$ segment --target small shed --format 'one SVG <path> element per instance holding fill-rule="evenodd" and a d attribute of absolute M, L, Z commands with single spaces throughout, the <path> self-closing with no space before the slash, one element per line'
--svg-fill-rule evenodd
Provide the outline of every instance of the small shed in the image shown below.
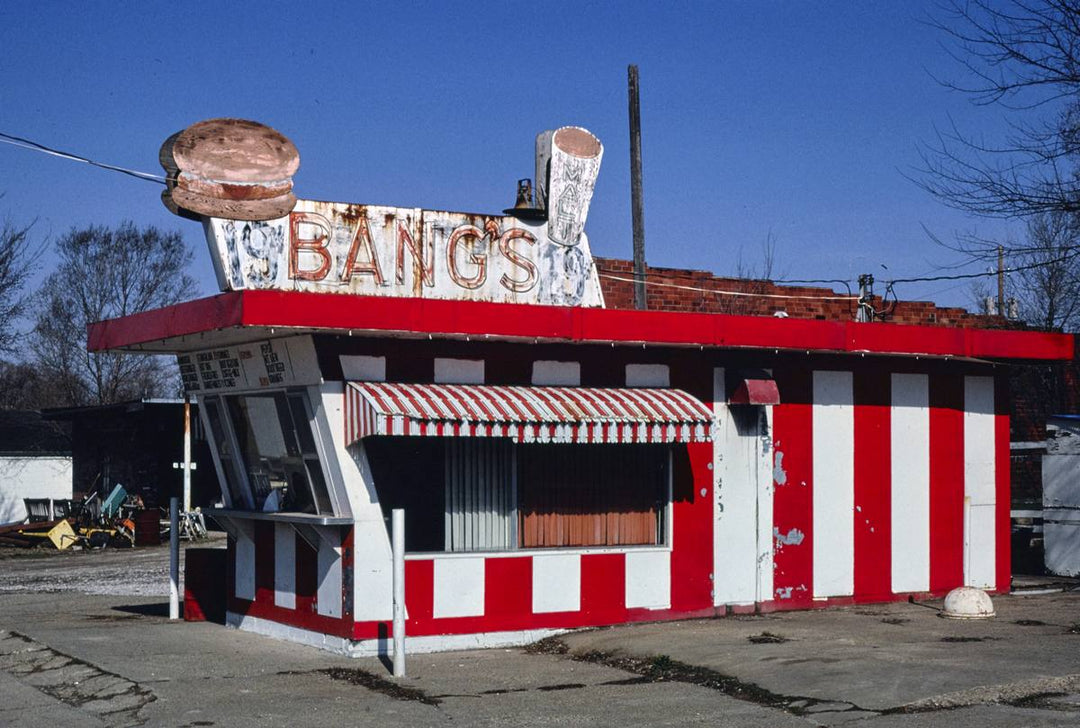
<path fill-rule="evenodd" d="M 0 410 L 0 524 L 23 522 L 28 517 L 23 499 L 71 499 L 73 492 L 71 444 L 69 428 L 62 424 L 44 419 L 38 411 Z"/>
<path fill-rule="evenodd" d="M 182 399 L 142 399 L 111 404 L 45 410 L 43 417 L 55 426 L 60 426 L 71 432 L 70 457 L 72 471 L 70 475 L 74 497 L 82 498 L 96 491 L 106 497 L 118 483 L 130 494 L 140 496 L 147 508 L 167 507 L 170 494 L 178 494 L 182 488 L 182 471 L 175 466 L 183 461 L 184 425 L 184 403 Z M 208 506 L 219 501 L 220 497 L 212 470 L 212 461 L 199 419 L 197 404 L 192 404 L 192 459 L 196 466 L 192 473 L 192 506 Z"/>

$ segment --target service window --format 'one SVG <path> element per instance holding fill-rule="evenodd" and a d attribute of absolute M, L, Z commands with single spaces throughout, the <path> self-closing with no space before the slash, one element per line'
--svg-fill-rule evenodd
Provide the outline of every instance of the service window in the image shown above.
<path fill-rule="evenodd" d="M 404 508 L 406 517 L 406 550 L 414 552 L 485 552 L 547 548 L 642 546 L 667 543 L 665 522 L 670 493 L 668 445 L 608 445 L 558 444 L 517 445 L 505 438 L 471 438 L 377 437 L 365 439 L 365 450 L 381 506 L 388 517 L 392 508 Z"/>
<path fill-rule="evenodd" d="M 657 545 L 665 543 L 665 514 L 669 496 L 668 461 L 669 448 L 665 445 L 617 445 L 542 444 L 519 446 L 517 456 L 518 547 L 523 548 Z"/>
<path fill-rule="evenodd" d="M 280 392 L 205 397 L 202 402 L 213 438 L 224 484 L 232 508 L 334 515 L 334 506 L 318 451 L 311 410 L 305 392 Z"/>

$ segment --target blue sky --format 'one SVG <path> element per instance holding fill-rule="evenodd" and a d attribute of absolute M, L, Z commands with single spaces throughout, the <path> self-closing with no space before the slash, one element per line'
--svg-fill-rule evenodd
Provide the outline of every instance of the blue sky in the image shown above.
<path fill-rule="evenodd" d="M 944 206 L 903 177 L 919 165 L 918 148 L 952 120 L 971 133 L 991 138 L 1005 130 L 1000 110 L 978 108 L 933 80 L 958 71 L 941 46 L 942 36 L 924 23 L 930 3 L 650 2 L 216 3 L 12 2 L 0 4 L 0 130 L 114 164 L 157 173 L 157 150 L 166 136 L 200 119 L 230 115 L 264 122 L 290 136 L 302 154 L 295 191 L 309 198 L 493 213 L 513 204 L 516 178 L 532 175 L 533 137 L 543 129 L 573 124 L 593 130 L 606 147 L 587 228 L 596 255 L 627 257 L 631 255 L 626 66 L 636 62 L 641 72 L 646 244 L 649 264 L 734 273 L 738 256 L 753 266 L 770 231 L 778 243 L 775 274 L 789 278 L 853 278 L 865 271 L 882 278 L 921 275 L 955 259 L 928 239 L 924 226 L 943 238 L 972 230 L 989 237 L 1020 234 L 1015 224 L 969 217 Z M 200 227 L 165 211 L 156 185 L 0 144 L 0 214 L 54 238 L 75 226 L 133 221 L 182 231 L 196 255 L 194 272 L 206 294 L 217 290 Z M 898 285 L 899 296 L 968 304 L 967 282 Z"/>

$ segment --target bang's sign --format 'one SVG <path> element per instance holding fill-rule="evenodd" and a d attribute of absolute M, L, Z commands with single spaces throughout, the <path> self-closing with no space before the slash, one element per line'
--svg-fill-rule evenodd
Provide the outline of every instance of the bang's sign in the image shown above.
<path fill-rule="evenodd" d="M 602 145 L 587 131 L 566 126 L 546 136 L 550 143 L 548 219 L 537 220 L 428 210 L 299 200 L 288 216 L 265 220 L 241 220 L 204 216 L 207 237 L 222 290 L 263 289 L 298 290 L 360 295 L 459 299 L 569 306 L 604 306 L 587 238 L 583 230 L 602 154 Z"/>

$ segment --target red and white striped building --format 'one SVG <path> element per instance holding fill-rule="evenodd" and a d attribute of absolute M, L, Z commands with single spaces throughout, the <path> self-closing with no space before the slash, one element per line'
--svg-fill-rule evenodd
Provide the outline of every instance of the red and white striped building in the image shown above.
<path fill-rule="evenodd" d="M 1072 337 L 1040 333 L 755 317 L 248 290 L 237 291 L 93 326 L 90 348 L 178 353 L 199 396 L 228 506 L 218 519 L 229 526 L 228 620 L 236 626 L 355 654 L 386 649 L 392 611 L 389 507 L 405 506 L 413 536 L 406 562 L 407 634 L 411 651 L 516 643 L 573 627 L 940 595 L 965 582 L 997 592 L 1009 589 L 1009 426 L 1004 362 L 1071 358 Z M 297 460 L 325 486 L 309 507 L 260 509 L 249 500 L 260 475 L 251 453 L 275 451 L 244 428 L 275 413 L 312 434 L 297 437 Z"/>
<path fill-rule="evenodd" d="M 807 296 L 773 291 L 767 300 L 791 302 L 791 318 L 608 308 L 584 227 L 603 147 L 583 128 L 565 127 L 536 137 L 538 207 L 501 216 L 299 200 L 284 218 L 248 220 L 205 217 L 219 213 L 259 215 L 295 200 L 276 168 L 248 184 L 186 187 L 201 181 L 171 169 L 165 204 L 203 222 L 222 294 L 91 326 L 89 349 L 176 354 L 187 390 L 197 395 L 225 505 L 214 516 L 229 532 L 225 606 L 229 624 L 350 654 L 387 651 L 393 625 L 390 509 L 405 510 L 407 646 L 412 651 L 520 643 L 574 627 L 940 595 L 965 583 L 998 592 L 1009 589 L 1009 421 L 1003 363 L 1072 358 L 1073 338 L 1052 334 L 811 319 Z M 195 125 L 162 148 L 163 163 L 197 164 L 199 145 L 210 144 L 205 168 L 243 178 L 266 159 L 244 159 L 244 150 L 267 145 L 225 141 Z M 253 123 L 217 120 L 209 125 L 275 142 L 290 175 L 299 161 L 286 139 Z M 678 282 L 663 292 L 703 299 L 712 293 Z M 847 308 L 851 297 L 832 295 L 814 301 Z M 628 286 L 632 279 L 608 270 L 607 280 Z"/>

